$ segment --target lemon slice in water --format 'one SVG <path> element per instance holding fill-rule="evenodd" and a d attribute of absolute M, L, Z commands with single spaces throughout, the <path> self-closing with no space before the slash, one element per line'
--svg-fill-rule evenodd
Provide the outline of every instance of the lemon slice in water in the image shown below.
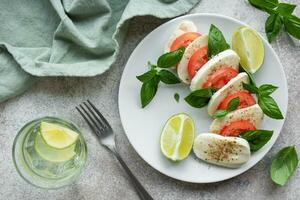
<path fill-rule="evenodd" d="M 239 28 L 233 33 L 232 40 L 232 47 L 235 52 L 240 56 L 240 63 L 243 68 L 247 71 L 253 73 L 255 73 L 261 66 L 263 62 L 264 58 L 264 46 L 261 38 L 257 32 L 253 29 L 249 27 L 244 26 Z"/>
<path fill-rule="evenodd" d="M 35 150 L 39 156 L 45 160 L 52 162 L 64 162 L 72 159 L 75 155 L 75 147 L 76 143 L 68 147 L 63 149 L 59 149 L 53 148 L 46 144 L 46 143 L 40 134 L 37 134 L 36 138 L 35 139 L 34 146 Z"/>
<path fill-rule="evenodd" d="M 76 132 L 68 128 L 52 123 L 45 122 L 41 122 L 40 129 L 41 135 L 46 143 L 47 144 L 51 147 L 59 149 L 63 149 L 68 147 L 75 143 L 79 136 L 80 135 Z"/>
<path fill-rule="evenodd" d="M 168 119 L 163 129 L 161 136 L 160 144 L 162 153 L 168 158 L 175 161 L 180 160 L 182 160 L 188 156 L 191 150 L 193 144 L 194 138 L 194 124 L 192 118 L 186 114 L 182 113 L 175 115 Z"/>

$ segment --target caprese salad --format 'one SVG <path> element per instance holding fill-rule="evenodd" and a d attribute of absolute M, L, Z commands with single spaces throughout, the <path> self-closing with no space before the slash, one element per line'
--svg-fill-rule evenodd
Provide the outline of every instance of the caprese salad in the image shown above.
<path fill-rule="evenodd" d="M 140 92 L 142 107 L 147 106 L 154 97 L 160 82 L 168 84 L 186 83 L 192 92 L 184 99 L 188 104 L 197 108 L 201 108 L 207 105 L 207 113 L 214 119 L 207 133 L 198 134 L 194 142 L 194 129 L 193 120 L 187 115 L 182 113 L 171 117 L 166 124 L 161 135 L 161 148 L 164 155 L 173 160 L 181 160 L 188 156 L 192 148 L 197 157 L 206 162 L 226 167 L 235 168 L 240 166 L 249 160 L 251 153 L 258 150 L 265 145 L 272 136 L 273 131 L 260 129 L 265 114 L 273 119 L 283 119 L 283 115 L 274 99 L 270 96 L 278 87 L 267 84 L 257 87 L 252 76 L 259 68 L 262 63 L 264 53 L 262 58 L 251 56 L 251 51 L 243 49 L 248 45 L 242 44 L 238 45 L 234 37 L 238 37 L 238 31 L 250 31 L 256 35 L 258 47 L 263 47 L 262 42 L 256 31 L 248 27 L 240 27 L 233 35 L 234 48 L 230 49 L 221 31 L 216 26 L 211 25 L 208 36 L 199 33 L 194 23 L 190 21 L 182 21 L 174 31 L 166 45 L 164 54 L 158 58 L 157 65 L 151 64 L 149 71 L 137 77 L 143 84 Z M 240 63 L 247 63 L 242 67 Z M 259 62 L 252 61 L 257 58 Z M 177 76 L 172 72 L 176 71 Z M 255 67 L 253 63 L 258 63 Z M 240 40 L 245 42 L 248 40 Z"/>

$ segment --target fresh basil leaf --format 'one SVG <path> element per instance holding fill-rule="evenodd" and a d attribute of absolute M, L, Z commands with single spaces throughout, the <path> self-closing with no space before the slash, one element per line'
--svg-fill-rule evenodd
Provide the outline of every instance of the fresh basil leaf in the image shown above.
<path fill-rule="evenodd" d="M 251 5 L 259 9 L 269 12 L 269 13 L 272 12 L 273 9 L 277 7 L 278 3 L 278 0 L 248 0 Z"/>
<path fill-rule="evenodd" d="M 159 76 L 161 81 L 166 84 L 176 84 L 181 82 L 179 78 L 171 72 L 167 70 L 160 70 L 158 73 Z"/>
<path fill-rule="evenodd" d="M 268 40 L 270 43 L 276 38 L 283 26 L 283 22 L 282 17 L 278 14 L 271 14 L 267 19 L 265 23 L 265 31 L 267 35 Z"/>
<path fill-rule="evenodd" d="M 250 93 L 258 94 L 258 88 L 255 86 L 251 84 L 245 83 L 243 82 L 242 84 L 244 89 L 248 90 Z"/>
<path fill-rule="evenodd" d="M 298 39 L 300 39 L 300 18 L 292 14 L 296 6 L 296 5 L 285 3 L 278 3 L 278 0 L 248 0 L 250 4 L 257 8 L 265 11 L 269 13 L 270 15 L 267 20 L 265 24 L 265 31 L 266 31 L 269 42 L 271 42 L 278 34 L 282 28 L 282 24 L 284 24 L 285 29 L 289 34 Z"/>
<path fill-rule="evenodd" d="M 258 103 L 261 108 L 266 115 L 272 118 L 277 119 L 282 119 L 284 118 L 277 104 L 274 99 L 270 96 L 266 95 L 258 95 Z"/>
<path fill-rule="evenodd" d="M 300 24 L 300 18 L 294 15 L 291 15 L 288 17 L 293 23 Z"/>
<path fill-rule="evenodd" d="M 193 107 L 199 108 L 203 107 L 208 104 L 209 101 L 211 96 L 213 95 L 213 92 L 211 88 L 204 88 L 206 89 L 202 89 L 191 92 L 188 96 L 185 97 L 185 101 L 190 105 Z"/>
<path fill-rule="evenodd" d="M 138 80 L 144 83 L 149 81 L 155 76 L 157 71 L 155 70 L 149 70 L 149 71 L 141 75 L 135 77 L 138 79 Z"/>
<path fill-rule="evenodd" d="M 258 90 L 259 95 L 269 95 L 273 93 L 278 87 L 270 84 L 264 84 L 260 86 Z"/>
<path fill-rule="evenodd" d="M 150 80 L 146 82 L 144 82 L 141 88 L 140 95 L 142 107 L 143 108 L 151 102 L 151 101 L 154 97 L 157 91 L 158 86 L 160 79 L 159 81 L 159 76 L 156 75 Z"/>
<path fill-rule="evenodd" d="M 271 165 L 270 170 L 271 179 L 277 184 L 281 186 L 283 186 L 293 174 L 296 169 L 298 165 L 298 156 L 296 150 L 294 146 L 287 146 L 279 151 L 275 156 L 272 161 Z"/>
<path fill-rule="evenodd" d="M 215 119 L 217 119 L 225 117 L 228 113 L 228 112 L 229 111 L 225 110 L 220 109 L 222 110 L 217 110 L 213 115 L 212 117 Z"/>
<path fill-rule="evenodd" d="M 169 68 L 174 66 L 178 64 L 180 61 L 184 53 L 185 49 L 186 48 L 182 47 L 174 51 L 167 53 L 164 54 L 159 57 L 157 62 L 157 66 L 161 68 Z"/>
<path fill-rule="evenodd" d="M 229 103 L 228 102 L 227 110 L 223 110 L 223 109 L 218 110 L 214 113 L 212 117 L 215 119 L 222 118 L 226 116 L 229 112 L 234 110 L 238 107 L 240 100 L 240 98 L 238 97 L 231 99 Z"/>
<path fill-rule="evenodd" d="M 248 75 L 250 80 L 250 84 L 254 85 L 255 87 L 256 85 L 256 83 L 254 79 L 253 74 L 244 69 L 239 63 L 239 72 L 244 72 L 248 74 L 246 75 Z"/>
<path fill-rule="evenodd" d="M 273 131 L 265 130 L 256 130 L 252 131 L 249 131 L 241 133 L 239 136 L 248 141 L 248 144 L 249 142 L 251 152 L 254 152 L 262 148 L 271 138 L 273 134 Z"/>
<path fill-rule="evenodd" d="M 176 102 L 179 102 L 180 97 L 181 96 L 177 93 L 174 94 L 174 100 L 175 98 Z"/>
<path fill-rule="evenodd" d="M 238 106 L 240 102 L 240 98 L 238 97 L 234 97 L 236 98 L 231 99 L 229 103 L 228 102 L 227 111 L 229 112 L 235 110 Z"/>
<path fill-rule="evenodd" d="M 212 24 L 210 27 L 208 38 L 208 57 L 210 58 L 215 55 L 225 50 L 230 48 L 230 47 L 229 43 L 228 45 L 222 33 L 217 27 Z"/>
<path fill-rule="evenodd" d="M 292 14 L 295 9 L 296 5 L 292 4 L 284 3 L 279 3 L 277 8 L 276 9 L 276 10 L 279 14 L 283 16 L 290 15 Z"/>
<path fill-rule="evenodd" d="M 285 28 L 289 34 L 300 40 L 300 19 L 298 17 L 294 16 L 289 16 L 291 17 L 284 17 L 283 19 Z"/>

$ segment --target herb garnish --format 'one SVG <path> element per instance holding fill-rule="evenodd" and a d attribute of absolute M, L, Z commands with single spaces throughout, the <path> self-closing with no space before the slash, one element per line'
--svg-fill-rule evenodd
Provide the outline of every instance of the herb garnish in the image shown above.
<path fill-rule="evenodd" d="M 270 170 L 271 179 L 277 184 L 281 186 L 282 186 L 286 183 L 289 178 L 293 174 L 297 167 L 298 163 L 298 156 L 296 150 L 294 146 L 287 146 L 279 151 L 275 156 L 272 161 L 271 165 Z"/>
<path fill-rule="evenodd" d="M 270 14 L 265 23 L 265 31 L 267 35 L 268 41 L 271 42 L 275 39 L 284 26 L 286 31 L 291 35 L 298 39 L 300 39 L 300 18 L 292 14 L 295 9 L 296 5 L 292 4 L 284 3 L 279 3 L 278 0 L 248 0 L 251 5 Z"/>
<path fill-rule="evenodd" d="M 249 131 L 241 133 L 239 136 L 248 141 L 248 144 L 249 142 L 251 152 L 254 152 L 262 148 L 271 138 L 273 134 L 273 131 L 265 130 L 256 130 L 252 131 Z"/>
<path fill-rule="evenodd" d="M 143 108 L 151 102 L 151 101 L 154 97 L 157 91 L 159 82 L 160 81 L 158 76 L 156 74 L 153 78 L 148 81 L 143 83 L 141 88 L 140 95 L 142 107 Z"/>
<path fill-rule="evenodd" d="M 160 69 L 163 68 L 169 68 L 178 64 L 178 63 L 181 59 L 184 52 L 184 48 L 180 48 L 176 50 L 168 53 L 166 53 L 159 57 L 159 58 L 157 62 L 158 66 L 154 65 L 149 62 L 148 63 L 150 70 L 141 75 L 135 77 L 143 83 L 140 92 L 140 96 L 142 108 L 143 108 L 149 104 L 154 97 L 157 91 L 159 83 L 162 82 L 166 84 L 176 84 L 181 83 L 180 79 L 173 73 L 171 71 L 164 69 Z"/>
<path fill-rule="evenodd" d="M 211 24 L 208 37 L 208 49 L 207 53 L 209 58 L 210 58 L 215 55 L 216 55 L 221 52 L 225 50 L 230 48 L 230 46 L 226 41 L 222 33 L 215 25 Z"/>
<path fill-rule="evenodd" d="M 186 48 L 182 47 L 175 50 L 176 51 L 169 52 L 164 54 L 159 57 L 157 62 L 157 66 L 161 68 L 169 68 L 174 66 L 178 64 L 180 61 L 184 53 L 185 49 Z"/>
<path fill-rule="evenodd" d="M 201 108 L 207 105 L 210 99 L 214 92 L 212 88 L 203 88 L 205 89 L 196 90 L 192 92 L 187 96 L 185 97 L 185 101 L 191 106 L 197 108 Z"/>
<path fill-rule="evenodd" d="M 243 88 L 247 90 L 251 93 L 257 94 L 256 95 L 258 99 L 258 104 L 266 115 L 272 118 L 277 119 L 282 119 L 284 118 L 277 104 L 274 99 L 270 96 L 278 87 L 270 84 L 264 84 L 259 87 L 259 88 L 250 83 L 251 84 L 243 83 Z"/>
<path fill-rule="evenodd" d="M 230 102 L 229 102 L 226 110 L 221 109 L 216 111 L 213 115 L 212 117 L 216 119 L 225 117 L 228 113 L 236 109 L 238 106 L 240 102 L 240 98 L 238 97 L 236 97 L 232 99 L 231 98 Z"/>
<path fill-rule="evenodd" d="M 163 69 L 161 71 L 160 69 L 157 73 L 157 74 L 162 82 L 166 84 L 174 84 L 181 83 L 180 79 L 173 73 L 167 70 Z"/>
<path fill-rule="evenodd" d="M 174 94 L 174 100 L 175 98 L 176 102 L 179 102 L 180 97 L 181 96 L 177 93 Z"/>

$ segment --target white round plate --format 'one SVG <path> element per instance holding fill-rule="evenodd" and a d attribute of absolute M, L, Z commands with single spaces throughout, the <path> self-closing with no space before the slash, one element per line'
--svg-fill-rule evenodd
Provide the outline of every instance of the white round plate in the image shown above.
<path fill-rule="evenodd" d="M 197 183 L 207 183 L 221 181 L 238 175 L 246 171 L 260 161 L 269 150 L 275 142 L 283 126 L 284 120 L 276 120 L 265 117 L 262 129 L 274 130 L 273 138 L 260 150 L 252 155 L 249 161 L 238 169 L 229 169 L 208 164 L 195 158 L 192 152 L 187 159 L 179 162 L 173 162 L 164 157 L 160 150 L 160 137 L 162 128 L 169 117 L 177 113 L 183 112 L 187 113 L 194 119 L 196 126 L 196 135 L 201 134 L 203 132 L 208 132 L 212 119 L 208 116 L 206 107 L 201 109 L 192 108 L 183 99 L 190 92 L 188 86 L 183 84 L 171 85 L 160 84 L 156 95 L 150 104 L 143 109 L 141 108 L 139 92 L 140 94 L 141 83 L 135 78 L 148 70 L 147 62 L 156 63 L 158 57 L 163 53 L 165 45 L 176 26 L 183 20 L 189 20 L 195 23 L 199 31 L 203 34 L 208 34 L 209 28 L 211 24 L 216 25 L 223 33 L 228 43 L 231 44 L 231 37 L 233 32 L 237 27 L 246 25 L 246 24 L 229 17 L 213 14 L 194 14 L 183 16 L 172 20 L 158 27 L 143 39 L 132 53 L 127 63 L 122 76 L 119 91 L 119 111 L 124 130 L 130 142 L 139 155 L 150 165 L 157 170 L 166 175 L 182 181 Z M 286 116 L 288 100 L 288 92 L 286 78 L 281 64 L 278 57 L 272 48 L 264 38 L 265 56 L 263 65 L 259 71 L 255 74 L 255 79 L 258 85 L 266 83 L 272 84 L 279 87 L 272 96 L 275 98 L 284 116 Z M 178 104 L 173 97 L 176 92 L 180 94 L 180 101 Z"/>

